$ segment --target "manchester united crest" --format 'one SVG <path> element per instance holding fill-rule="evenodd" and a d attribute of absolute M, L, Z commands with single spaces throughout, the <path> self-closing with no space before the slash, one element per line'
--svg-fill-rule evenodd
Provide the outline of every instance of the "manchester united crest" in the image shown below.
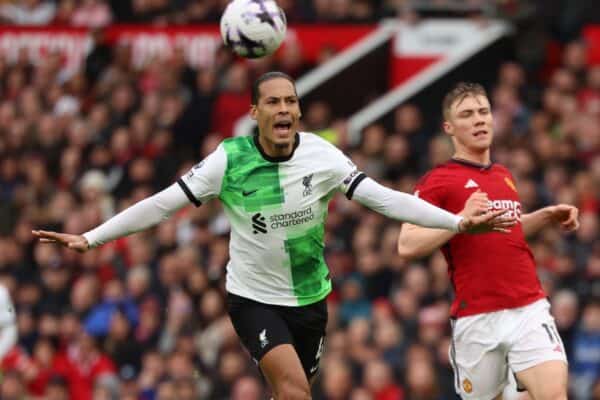
<path fill-rule="evenodd" d="M 504 177 L 504 180 L 507 185 L 514 191 L 517 192 L 516 186 L 515 185 L 511 179 L 507 177 Z"/>
<path fill-rule="evenodd" d="M 467 393 L 471 393 L 473 389 L 471 381 L 468 379 L 464 379 L 462 383 L 464 391 Z"/>

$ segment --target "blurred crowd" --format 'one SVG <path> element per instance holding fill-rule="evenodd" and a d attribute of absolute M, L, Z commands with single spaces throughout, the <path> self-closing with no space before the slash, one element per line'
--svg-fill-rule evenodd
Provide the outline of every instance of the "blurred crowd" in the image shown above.
<path fill-rule="evenodd" d="M 563 18 L 566 23 L 571 23 L 578 19 L 585 19 L 593 8 L 588 0 L 572 0 L 567 3 L 559 0 L 471 0 L 467 2 L 460 0 L 276 0 L 291 22 L 371 23 L 385 17 L 407 16 L 413 18 L 416 14 L 435 15 L 496 16 L 520 19 L 529 15 L 536 9 L 543 10 L 547 14 L 558 8 L 568 14 Z M 0 18 L 3 22 L 24 25 L 64 24 L 78 26 L 101 27 L 111 23 L 191 24 L 202 22 L 217 22 L 226 5 L 232 0 L 0 0 Z M 557 11 L 556 17 L 562 13 Z"/>
<path fill-rule="evenodd" d="M 270 60 L 241 64 L 225 49 L 220 50 L 213 66 L 195 70 L 186 65 L 180 52 L 139 69 L 132 67 L 130 48 L 97 46 L 76 75 L 62 75 L 60 58 L 52 55 L 32 66 L 25 57 L 12 66 L 0 59 L 0 282 L 9 289 L 17 309 L 19 343 L 1 362 L 0 399 L 67 399 L 170 399 L 259 400 L 267 396 L 265 383 L 247 353 L 241 347 L 225 311 L 224 282 L 229 227 L 218 202 L 186 208 L 152 230 L 124 238 L 83 254 L 34 241 L 30 230 L 39 228 L 80 234 L 128 206 L 171 184 L 231 133 L 231 123 L 249 109 L 251 80 L 266 70 L 279 69 L 297 76 L 306 68 Z M 575 40 L 565 45 L 560 63 L 542 85 L 533 85 L 522 65 L 513 61 L 502 65 L 489 94 L 493 104 L 496 138 L 493 159 L 508 166 L 516 177 L 525 213 L 553 203 L 570 203 L 581 208 L 581 228 L 570 236 L 550 227 L 529 240 L 570 361 L 572 399 L 600 399 L 600 67 L 586 64 L 585 45 Z M 410 263 L 395 254 L 400 225 L 339 196 L 334 199 L 327 224 L 326 255 L 335 289 L 328 301 L 330 316 L 326 348 L 313 398 L 320 400 L 438 400 L 455 398 L 447 349 L 450 341 L 448 313 L 452 290 L 441 253 Z M 424 115 L 412 103 L 396 108 L 392 128 L 376 123 L 364 129 L 360 144 L 351 147 L 346 140 L 345 121 L 332 118 L 331 105 L 319 101 L 303 104 L 303 129 L 321 134 L 345 151 L 370 176 L 398 190 L 411 192 L 415 181 L 428 169 L 449 159 L 453 150 L 446 136 L 424 128 L 424 119 L 439 119 L 441 115 Z M 48 1 L 3 2 L 1 7 L 41 7 L 52 5 L 55 17 L 66 8 L 96 7 L 108 22 L 120 14 L 115 4 L 128 4 L 133 8 L 170 6 L 218 9 L 219 1 Z"/>
<path fill-rule="evenodd" d="M 6 21 L 18 24 L 32 24 L 41 25 L 51 23 L 59 23 L 79 26 L 98 27 L 104 26 L 112 22 L 167 24 L 185 24 L 203 22 L 216 22 L 230 0 L 26 0 L 18 1 L 4 0 L 0 6 L 0 17 Z M 378 17 L 395 15 L 406 8 L 409 1 L 387 0 L 312 0 L 307 1 L 289 0 L 280 0 L 276 2 L 284 9 L 289 20 L 293 22 L 311 22 L 316 21 L 339 22 L 374 22 Z"/>

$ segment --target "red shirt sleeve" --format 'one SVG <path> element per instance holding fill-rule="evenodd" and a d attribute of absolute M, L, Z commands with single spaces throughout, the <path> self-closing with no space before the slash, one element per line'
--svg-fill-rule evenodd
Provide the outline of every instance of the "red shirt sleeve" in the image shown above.
<path fill-rule="evenodd" d="M 414 194 L 418 197 L 438 207 L 446 209 L 446 205 L 445 203 L 447 183 L 442 174 L 440 174 L 438 170 L 433 170 L 420 179 L 415 186 L 415 190 Z"/>

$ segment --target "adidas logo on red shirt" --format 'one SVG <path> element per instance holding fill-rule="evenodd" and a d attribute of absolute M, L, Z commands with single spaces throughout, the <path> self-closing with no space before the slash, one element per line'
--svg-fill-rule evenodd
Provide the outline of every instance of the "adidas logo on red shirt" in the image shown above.
<path fill-rule="evenodd" d="M 475 188 L 480 186 L 474 181 L 475 180 L 470 179 L 469 179 L 465 185 L 464 187 L 467 188 Z"/>

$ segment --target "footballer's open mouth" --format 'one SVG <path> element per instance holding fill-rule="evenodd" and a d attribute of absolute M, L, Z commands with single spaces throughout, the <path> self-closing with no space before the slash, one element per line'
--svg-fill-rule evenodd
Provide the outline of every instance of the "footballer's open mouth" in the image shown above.
<path fill-rule="evenodd" d="M 273 130 L 275 133 L 283 135 L 291 133 L 292 123 L 291 121 L 278 121 L 280 122 L 276 122 L 273 126 Z"/>
<path fill-rule="evenodd" d="M 478 137 L 483 137 L 487 136 L 488 132 L 487 130 L 478 130 L 473 133 L 473 136 L 477 138 Z"/>

